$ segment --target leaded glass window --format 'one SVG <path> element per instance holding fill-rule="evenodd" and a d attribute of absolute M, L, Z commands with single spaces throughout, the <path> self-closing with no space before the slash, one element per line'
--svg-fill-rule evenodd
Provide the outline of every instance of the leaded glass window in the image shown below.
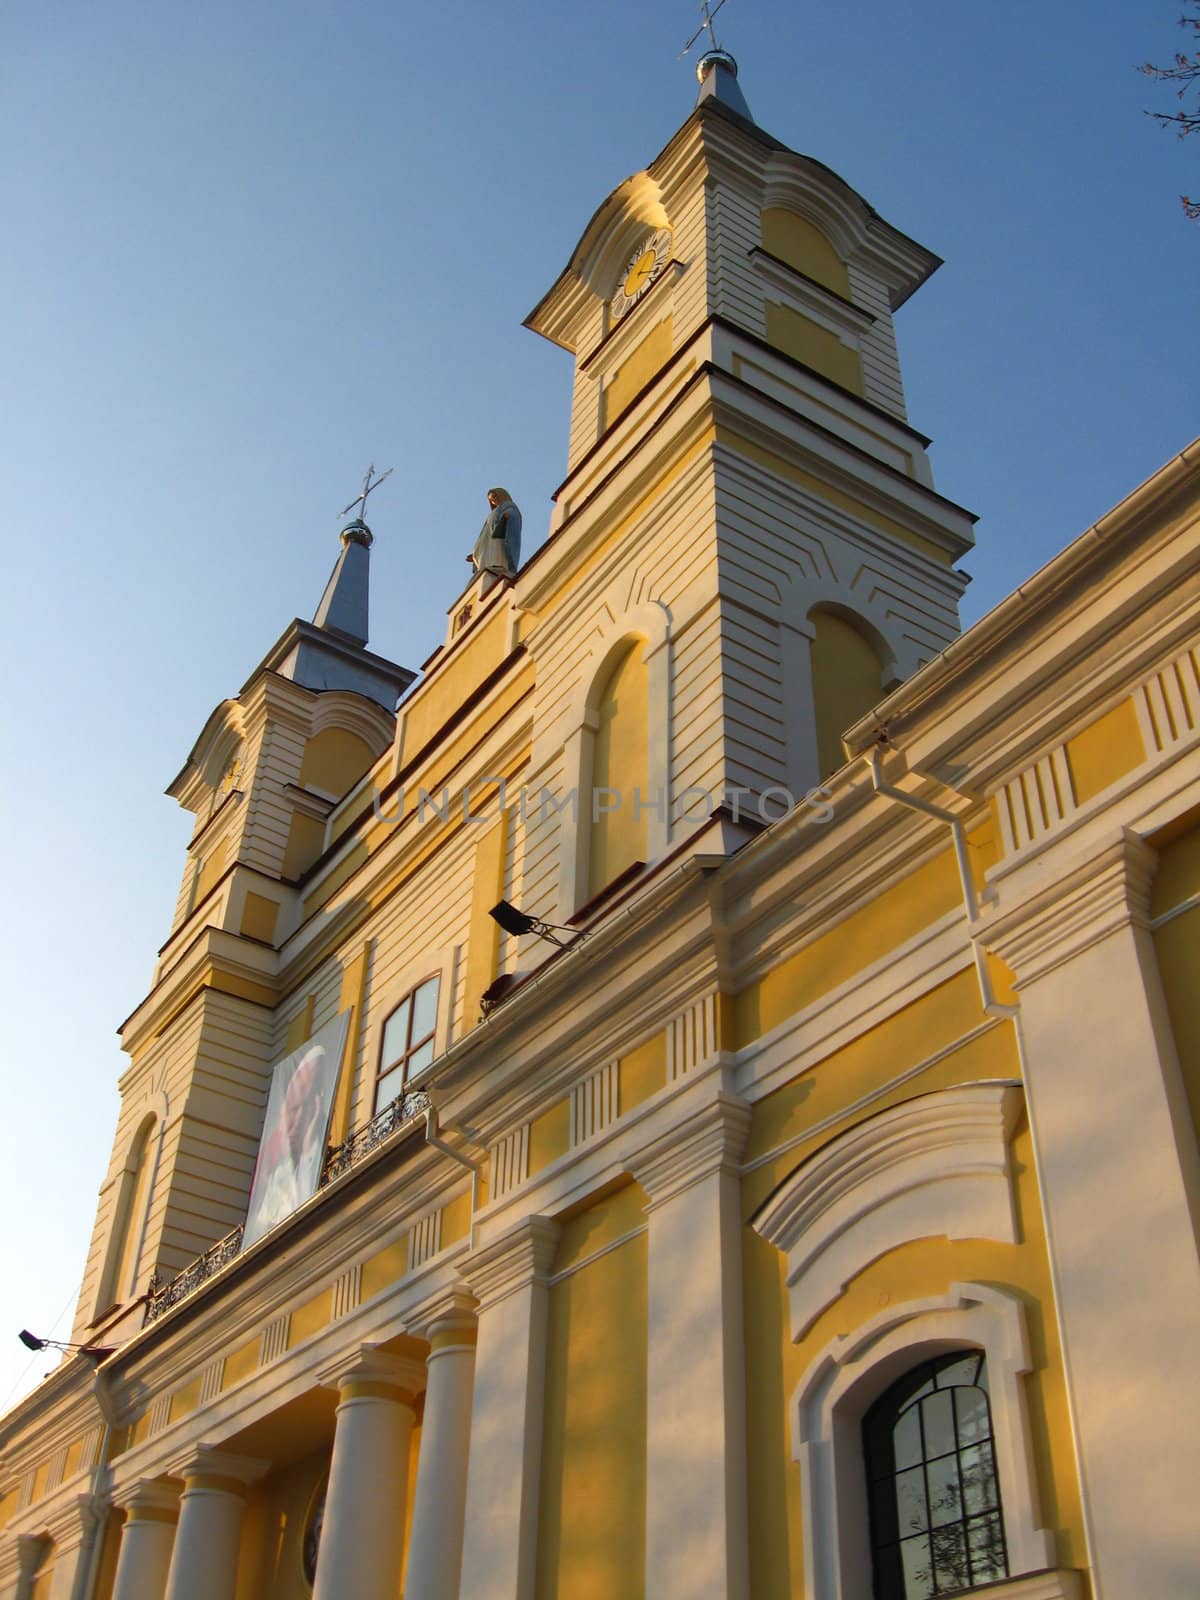
<path fill-rule="evenodd" d="M 921 1600 L 963 1592 L 1008 1576 L 1001 1504 L 994 1457 L 985 1360 L 982 1351 L 958 1351 L 921 1364 L 893 1384 L 870 1409 L 863 1421 L 864 1452 L 867 1472 L 875 1600 Z"/>

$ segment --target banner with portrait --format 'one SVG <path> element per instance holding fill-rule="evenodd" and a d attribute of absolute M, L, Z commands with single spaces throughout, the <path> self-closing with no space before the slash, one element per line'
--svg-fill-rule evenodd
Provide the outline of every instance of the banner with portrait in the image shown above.
<path fill-rule="evenodd" d="M 296 1050 L 274 1065 L 242 1242 L 243 1249 L 257 1241 L 316 1193 L 321 1175 L 340 1066 L 350 1018 L 349 1009 L 338 1015 Z"/>

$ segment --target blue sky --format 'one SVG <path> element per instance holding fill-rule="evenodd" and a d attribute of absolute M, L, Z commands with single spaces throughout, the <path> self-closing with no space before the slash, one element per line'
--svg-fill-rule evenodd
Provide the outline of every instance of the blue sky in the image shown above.
<path fill-rule="evenodd" d="M 121 1056 L 113 1030 L 143 997 L 174 903 L 190 819 L 162 794 L 217 701 L 234 692 L 293 615 L 311 616 L 337 551 L 337 511 L 357 490 L 368 461 L 397 471 L 373 500 L 373 648 L 416 666 L 440 640 L 492 482 L 509 484 L 525 513 L 527 551 L 540 542 L 565 464 L 571 361 L 522 327 L 603 196 L 660 150 L 693 105 L 692 63 L 676 56 L 699 16 L 690 0 L 595 5 L 216 0 L 206 5 L 14 0 L 0 25 L 0 165 L 8 226 L 0 273 L 3 364 L 0 470 L 8 566 L 5 668 L 6 1095 L 0 1397 L 42 1375 L 5 1329 L 65 1333 L 115 1121 Z M 1197 430 L 1196 295 L 1200 232 L 1178 209 L 1200 154 L 1156 128 L 1142 109 L 1174 105 L 1134 67 L 1176 49 L 1179 0 L 891 4 L 821 7 L 771 0 L 729 0 L 716 22 L 760 126 L 838 171 L 889 220 L 947 261 L 896 320 L 912 423 L 932 436 L 938 488 L 982 515 L 963 617 L 974 620 L 1185 444 Z"/>

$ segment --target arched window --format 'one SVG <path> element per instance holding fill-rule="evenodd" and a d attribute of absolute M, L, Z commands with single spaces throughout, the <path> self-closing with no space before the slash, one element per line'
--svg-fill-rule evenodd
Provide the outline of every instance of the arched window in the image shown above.
<path fill-rule="evenodd" d="M 147 1116 L 132 1138 L 119 1180 L 106 1266 L 96 1305 L 97 1315 L 135 1293 L 139 1271 L 151 1179 L 154 1166 L 152 1140 L 157 1124 L 155 1116 Z"/>
<path fill-rule="evenodd" d="M 410 1081 L 431 1064 L 435 1057 L 440 977 L 436 974 L 413 988 L 388 1015 L 382 1030 L 373 1111 L 377 1114 L 408 1088 Z"/>
<path fill-rule="evenodd" d="M 921 1600 L 972 1589 L 1007 1577 L 1008 1569 L 984 1353 L 976 1349 L 948 1353 L 915 1366 L 890 1386 L 864 1415 L 862 1428 L 867 1484 L 875 1600 Z"/>

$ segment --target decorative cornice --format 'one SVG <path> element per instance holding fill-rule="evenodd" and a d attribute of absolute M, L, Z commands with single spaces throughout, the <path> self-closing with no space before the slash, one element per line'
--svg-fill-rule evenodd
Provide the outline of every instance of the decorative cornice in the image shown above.
<path fill-rule="evenodd" d="M 425 1387 L 425 1368 L 422 1362 L 384 1352 L 373 1344 L 363 1344 L 352 1350 L 343 1352 L 317 1375 L 320 1386 L 342 1390 L 360 1384 L 393 1390 L 397 1399 L 417 1394 Z"/>
<path fill-rule="evenodd" d="M 149 1511 L 167 1513 L 177 1517 L 179 1506 L 179 1487 L 166 1479 L 141 1477 L 122 1485 L 115 1471 L 111 1498 L 114 1504 L 132 1513 Z"/>
<path fill-rule="evenodd" d="M 737 1175 L 751 1120 L 751 1108 L 739 1098 L 719 1091 L 714 1099 L 623 1164 L 626 1171 L 642 1186 L 649 1198 L 647 1213 L 719 1171 Z"/>
<path fill-rule="evenodd" d="M 548 1218 L 534 1215 L 527 1217 L 498 1239 L 477 1249 L 461 1263 L 459 1270 L 476 1296 L 480 1316 L 507 1297 L 533 1284 L 544 1283 L 552 1265 L 560 1233 L 559 1225 Z"/>
<path fill-rule="evenodd" d="M 405 1324 L 409 1331 L 417 1337 L 429 1341 L 439 1332 L 475 1328 L 478 1302 L 474 1294 L 464 1284 L 452 1283 L 437 1290 L 405 1314 Z"/>
<path fill-rule="evenodd" d="M 57 1553 L 62 1554 L 75 1549 L 94 1531 L 101 1517 L 101 1508 L 90 1493 L 73 1496 L 53 1506 L 46 1517 L 45 1525 L 54 1541 Z"/>
<path fill-rule="evenodd" d="M 1017 906 L 981 920 L 976 929 L 989 949 L 998 954 L 1015 973 L 1017 990 L 1024 989 L 1129 924 L 1144 929 L 1149 926 L 1150 894 L 1158 853 L 1130 830 L 1124 830 L 1053 883 L 1035 891 Z"/>
<path fill-rule="evenodd" d="M 750 1223 L 758 1234 L 786 1254 L 793 1337 L 798 1340 L 855 1275 L 890 1250 L 922 1237 L 985 1238 L 1013 1244 L 1017 1237 L 1008 1144 L 1023 1100 L 1019 1085 L 992 1082 L 945 1090 L 908 1100 L 848 1129 L 803 1163 L 766 1202 Z"/>
<path fill-rule="evenodd" d="M 172 1462 L 168 1468 L 169 1476 L 183 1479 L 190 1488 L 194 1480 L 216 1479 L 248 1486 L 265 1476 L 272 1466 L 269 1460 L 229 1452 L 212 1445 L 199 1444 L 194 1446 Z"/>

